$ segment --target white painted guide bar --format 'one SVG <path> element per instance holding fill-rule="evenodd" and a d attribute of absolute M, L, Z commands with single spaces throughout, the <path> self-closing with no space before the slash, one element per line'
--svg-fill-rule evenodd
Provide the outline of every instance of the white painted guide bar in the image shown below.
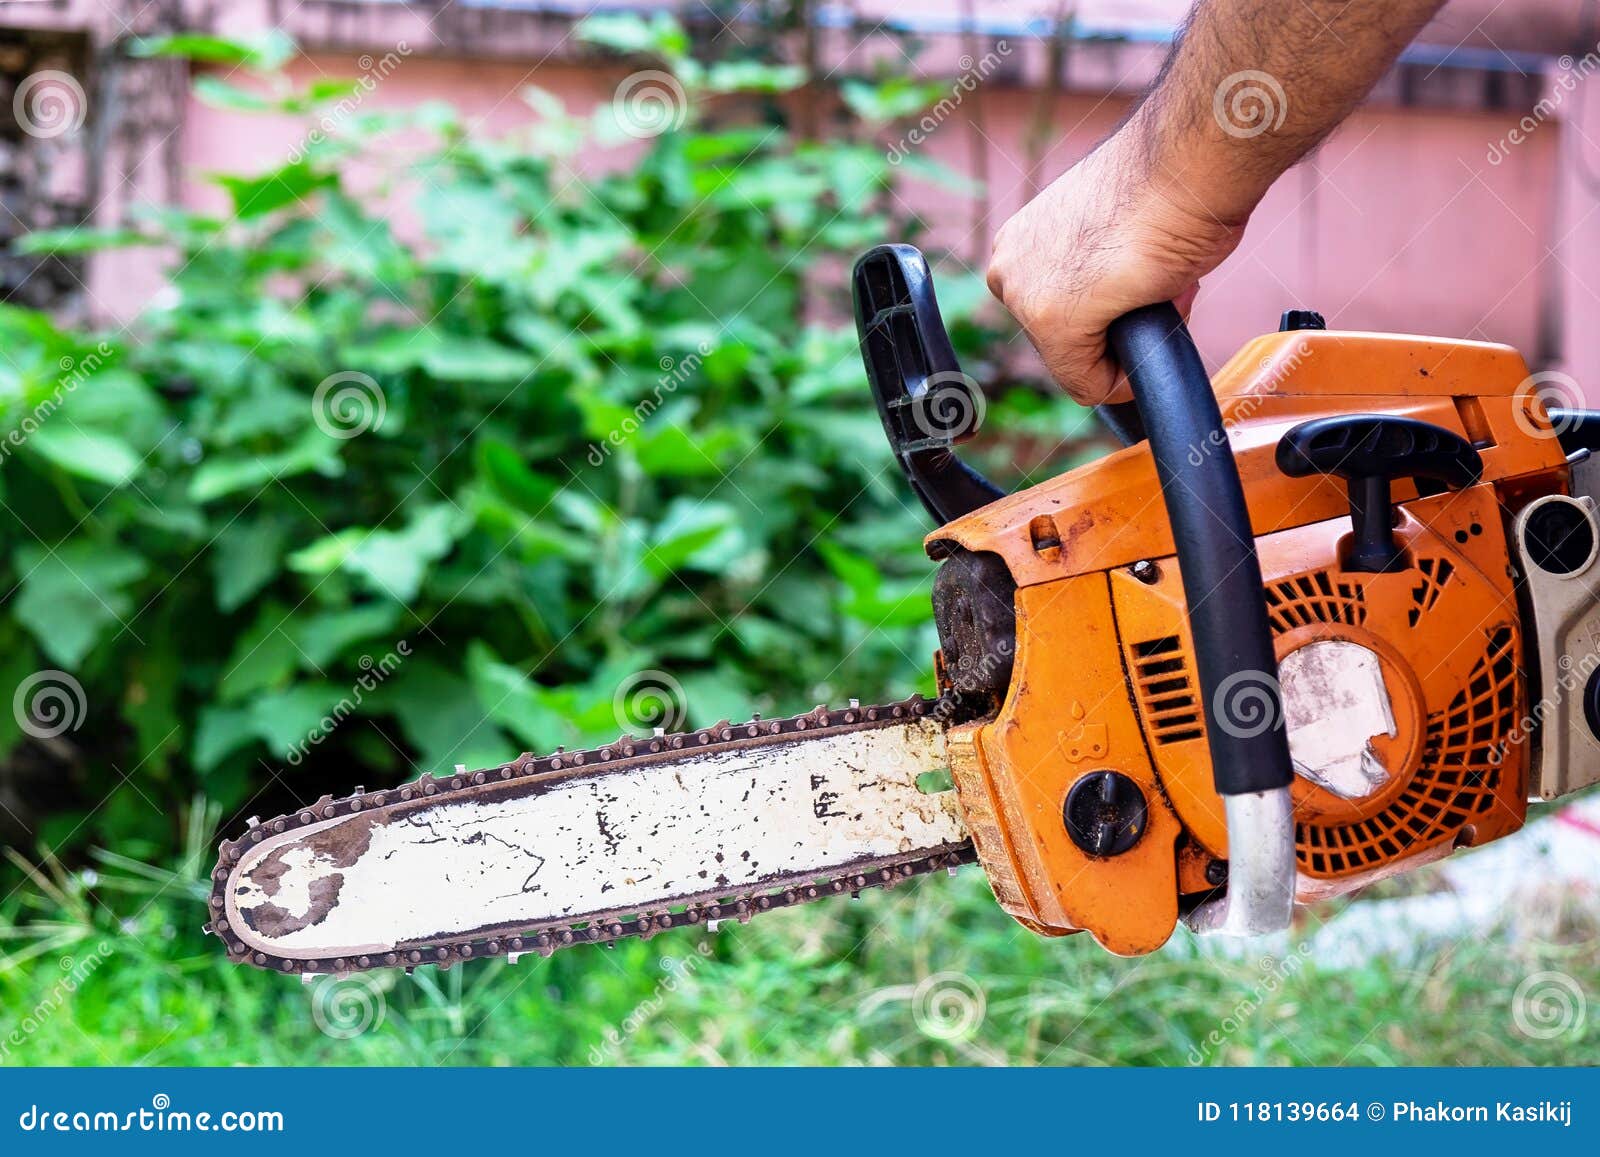
<path fill-rule="evenodd" d="M 959 842 L 967 838 L 954 793 L 924 794 L 915 787 L 918 775 L 946 767 L 942 726 L 919 720 L 870 729 L 711 752 L 540 786 L 531 780 L 319 823 L 269 838 L 243 856 L 226 900 L 233 932 L 254 949 L 289 957 L 322 958 L 381 952 L 405 943 L 586 917 L 605 912 L 658 909 L 673 900 L 746 891 L 829 874 L 863 861 Z"/>

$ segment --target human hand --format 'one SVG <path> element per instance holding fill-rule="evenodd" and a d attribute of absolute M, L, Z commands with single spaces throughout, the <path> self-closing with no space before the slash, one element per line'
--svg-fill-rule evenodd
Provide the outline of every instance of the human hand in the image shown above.
<path fill-rule="evenodd" d="M 1186 191 L 1173 197 L 1141 160 L 1136 127 L 1131 123 L 1038 194 L 998 231 L 988 272 L 988 286 L 1019 322 L 1054 378 L 1075 399 L 1086 405 L 1130 400 L 1132 393 L 1105 344 L 1107 327 L 1116 318 L 1136 307 L 1172 299 L 1187 320 L 1200 278 L 1214 269 L 1238 246 L 1245 222 L 1225 223 L 1195 204 Z"/>

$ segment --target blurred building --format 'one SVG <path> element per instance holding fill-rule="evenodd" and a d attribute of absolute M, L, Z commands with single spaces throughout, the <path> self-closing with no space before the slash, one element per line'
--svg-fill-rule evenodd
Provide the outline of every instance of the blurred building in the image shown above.
<path fill-rule="evenodd" d="M 593 9 L 673 8 L 703 43 L 726 50 L 761 38 L 828 81 L 889 71 L 948 83 L 951 101 L 887 149 L 925 154 L 985 182 L 986 194 L 971 199 L 910 185 L 905 200 L 934 224 L 933 242 L 957 260 L 980 268 L 997 223 L 1109 131 L 1154 72 L 1187 5 L 1181 0 L 858 0 L 836 3 L 694 0 L 690 3 L 583 4 L 573 0 L 17 0 L 0 5 L 0 121 L 0 243 L 22 230 L 86 219 L 113 224 L 136 202 L 174 199 L 205 206 L 217 195 L 204 173 L 278 166 L 305 130 L 291 121 L 241 120 L 189 97 L 184 64 L 129 58 L 132 38 L 182 29 L 241 35 L 281 26 L 304 47 L 294 75 L 359 77 L 404 47 L 369 96 L 374 108 L 445 97 L 491 132 L 535 116 L 515 91 L 528 82 L 556 92 L 578 109 L 611 99 L 630 71 L 571 37 L 574 22 Z M 1537 366 L 1563 368 L 1600 399 L 1600 208 L 1600 144 L 1595 143 L 1600 0 L 1453 0 L 1357 114 L 1267 197 L 1238 253 L 1205 284 L 1194 327 L 1213 363 L 1294 305 L 1320 309 L 1335 327 L 1425 332 L 1511 342 Z M 132 252 L 41 264 L 5 253 L 0 276 L 7 297 L 101 318 L 126 317 L 160 279 L 148 255 Z M 66 110 L 67 130 L 30 131 L 30 103 L 50 90 L 41 75 L 82 106 Z M 803 129 L 828 132 L 825 115 Z"/>

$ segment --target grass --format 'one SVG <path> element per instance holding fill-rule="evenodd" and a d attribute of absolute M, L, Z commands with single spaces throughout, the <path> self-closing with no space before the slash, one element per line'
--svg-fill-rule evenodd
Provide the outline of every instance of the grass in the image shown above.
<path fill-rule="evenodd" d="M 1353 970 L 1333 971 L 1291 948 L 1279 958 L 1214 959 L 1180 931 L 1166 950 L 1141 960 L 1114 959 L 1083 936 L 1047 941 L 1025 932 L 997 910 L 978 870 L 770 915 L 716 933 L 680 932 L 608 950 L 581 948 L 512 966 L 497 960 L 451 970 L 316 981 L 313 985 L 229 965 L 199 929 L 204 917 L 202 876 L 211 863 L 208 816 L 196 810 L 185 871 L 169 872 L 108 856 L 91 872 L 33 867 L 0 910 L 9 953 L 0 961 L 0 1063 L 14 1065 L 420 1065 L 1261 1064 L 1580 1064 L 1600 1056 L 1600 1016 L 1590 1015 L 1549 1040 L 1527 1035 L 1513 1017 L 1513 993 L 1533 972 L 1563 972 L 1585 992 L 1600 992 L 1600 934 L 1582 913 L 1546 942 L 1482 936 L 1430 952 L 1405 968 L 1381 960 Z"/>

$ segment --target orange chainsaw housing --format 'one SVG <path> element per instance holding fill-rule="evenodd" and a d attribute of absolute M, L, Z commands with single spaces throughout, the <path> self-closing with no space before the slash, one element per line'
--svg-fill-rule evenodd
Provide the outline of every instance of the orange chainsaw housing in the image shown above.
<path fill-rule="evenodd" d="M 1264 336 L 1246 345 L 1212 380 L 1252 521 L 1286 701 L 1316 702 L 1314 682 L 1290 697 L 1290 655 L 1313 643 L 1350 642 L 1378 656 L 1392 716 L 1392 733 L 1371 741 L 1386 781 L 1355 799 L 1299 774 L 1294 784 L 1299 897 L 1308 900 L 1348 891 L 1387 873 L 1510 833 L 1523 824 L 1528 786 L 1528 746 L 1506 742 L 1527 710 L 1522 631 L 1507 540 L 1512 518 L 1529 501 L 1569 489 L 1569 466 L 1520 355 L 1501 345 L 1392 335 L 1298 329 Z M 997 715 L 951 728 L 948 740 L 953 780 L 981 861 L 1000 905 L 1026 926 L 1048 935 L 1087 930 L 1107 949 L 1126 956 L 1153 951 L 1168 939 L 1180 914 L 1223 880 L 1228 851 L 1221 796 L 1214 791 L 1182 583 L 1149 444 L 1142 442 L 950 522 L 925 540 L 936 560 L 958 548 L 997 555 L 1016 584 L 1015 672 Z M 1395 534 L 1407 564 L 1392 574 L 1341 570 L 1341 546 L 1352 530 L 1346 487 L 1335 477 L 1288 478 L 1273 456 L 1285 431 L 1310 419 L 1356 412 L 1419 419 L 1461 435 L 1480 451 L 1484 468 L 1480 483 L 1423 497 L 1411 480 L 1395 483 Z M 1088 854 L 1069 838 L 1062 819 L 1067 794 L 1082 776 L 1109 769 L 1133 779 L 1148 801 L 1144 826 L 1132 848 L 1109 858 Z"/>

